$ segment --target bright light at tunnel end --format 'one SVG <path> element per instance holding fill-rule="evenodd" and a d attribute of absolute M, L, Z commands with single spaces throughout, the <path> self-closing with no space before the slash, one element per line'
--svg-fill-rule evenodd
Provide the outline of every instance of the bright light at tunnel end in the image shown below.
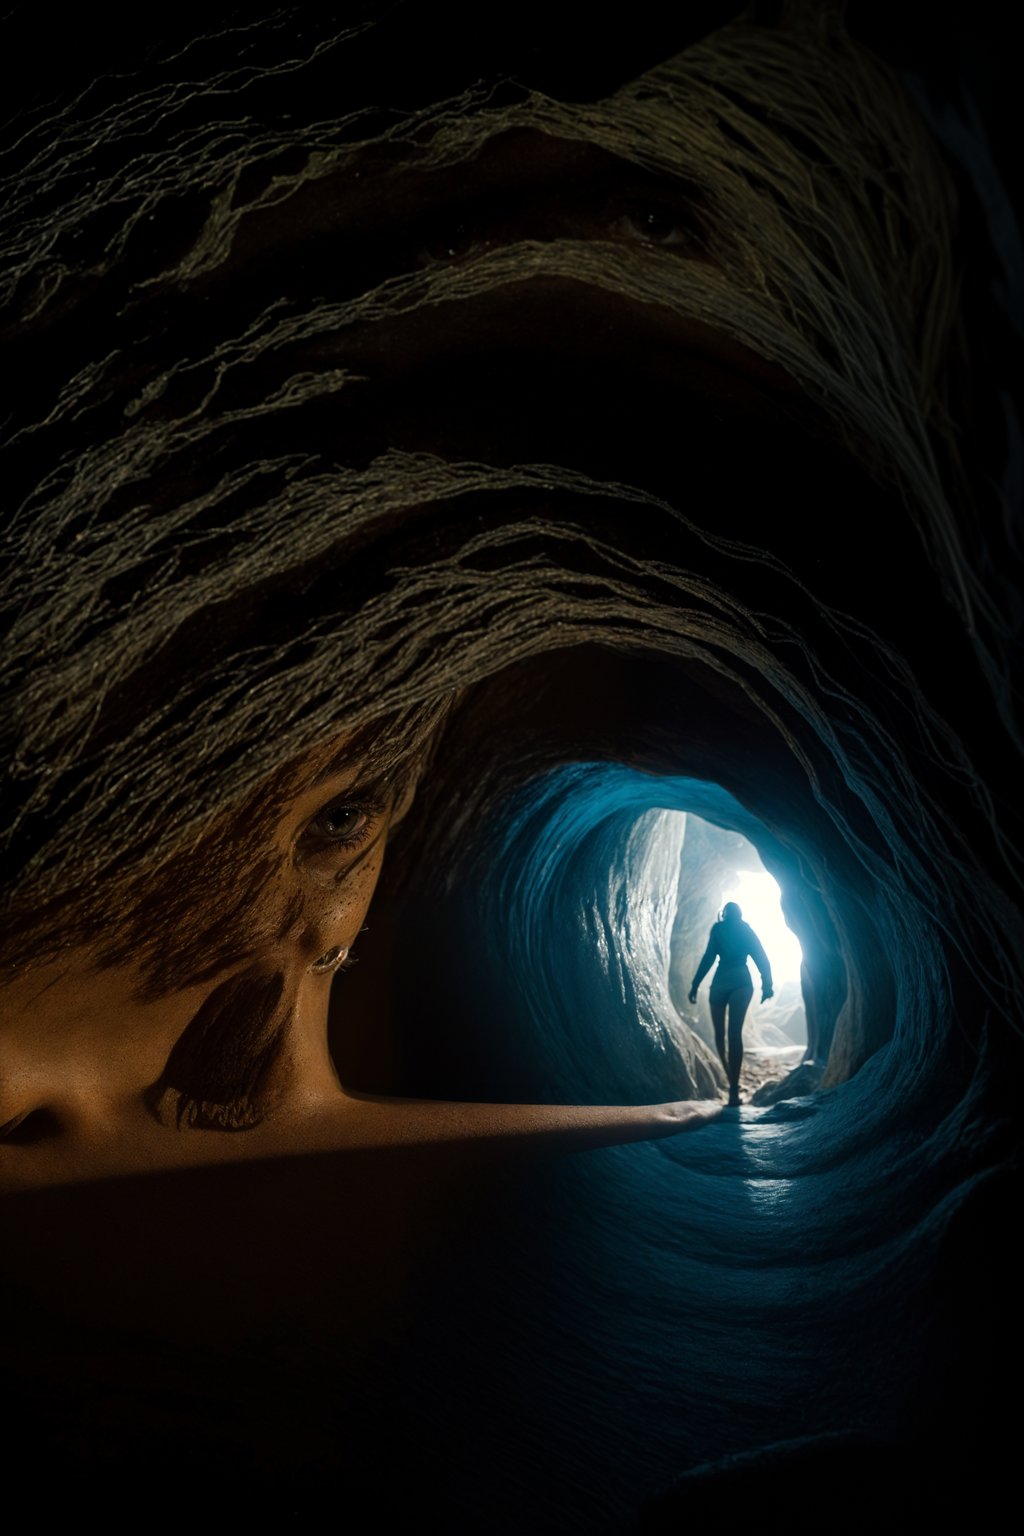
<path fill-rule="evenodd" d="M 735 901 L 741 907 L 744 919 L 756 932 L 764 947 L 772 967 L 773 977 L 777 989 L 787 982 L 799 983 L 802 952 L 798 939 L 786 923 L 781 908 L 781 890 L 776 880 L 768 872 L 738 871 L 722 894 L 722 902 Z"/>

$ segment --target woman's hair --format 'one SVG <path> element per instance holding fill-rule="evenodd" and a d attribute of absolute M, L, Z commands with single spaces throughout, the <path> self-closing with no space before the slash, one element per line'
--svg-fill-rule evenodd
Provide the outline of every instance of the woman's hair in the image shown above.
<path fill-rule="evenodd" d="M 736 922 L 742 920 L 742 911 L 740 907 L 737 903 L 731 901 L 724 904 L 720 913 L 720 920 L 727 922 Z"/>
<path fill-rule="evenodd" d="M 335 36 L 314 25 L 291 41 L 280 20 L 148 54 L 137 69 L 92 83 L 73 100 L 28 112 L 8 145 L 1 239 L 7 373 L 21 381 L 0 463 L 4 488 L 4 860 L 9 959 L 92 940 L 112 958 L 144 949 L 156 985 L 205 972 L 233 941 L 260 885 L 259 834 L 307 754 L 353 731 L 360 751 L 403 768 L 421 761 L 450 698 L 511 663 L 584 642 L 702 661 L 821 733 L 843 783 L 859 782 L 877 825 L 892 743 L 855 716 L 865 666 L 880 669 L 900 720 L 960 776 L 970 772 L 958 741 L 889 644 L 824 604 L 850 675 L 823 677 L 797 617 L 806 596 L 800 543 L 780 525 L 756 542 L 722 535 L 684 490 L 608 474 L 596 440 L 585 454 L 539 439 L 541 373 L 525 371 L 468 456 L 444 439 L 487 380 L 473 315 L 498 314 L 509 339 L 523 304 L 549 282 L 672 328 L 698 322 L 780 371 L 813 415 L 813 435 L 855 456 L 871 483 L 901 511 L 913 547 L 970 631 L 994 688 L 1005 619 L 963 547 L 958 512 L 967 496 L 950 415 L 960 356 L 953 186 L 924 126 L 887 70 L 845 35 L 831 6 L 789 6 L 779 27 L 740 18 L 599 100 L 565 102 L 510 81 L 469 82 L 442 101 L 395 105 L 359 80 L 363 28 Z M 531 227 L 530 157 L 544 144 L 587 159 L 597 186 L 626 184 L 675 208 L 682 247 Z M 162 969 L 152 935 L 182 933 L 188 963 Z M 524 227 L 502 236 L 498 208 L 510 196 Z M 513 164 L 496 193 L 489 178 L 506 151 Z"/>

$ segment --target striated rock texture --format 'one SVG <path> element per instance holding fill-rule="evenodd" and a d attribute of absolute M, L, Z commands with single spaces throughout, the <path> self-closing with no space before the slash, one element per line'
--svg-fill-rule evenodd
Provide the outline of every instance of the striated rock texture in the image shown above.
<path fill-rule="evenodd" d="M 442 1248 L 432 1284 L 401 1299 L 402 1349 L 360 1343 L 380 1399 L 345 1396 L 345 1316 L 364 1316 L 335 1275 L 366 1298 L 388 1235 L 388 1178 L 351 1252 L 310 1232 L 349 1209 L 336 1169 L 294 1199 L 281 1169 L 267 1176 L 296 1273 L 217 1365 L 145 1371 L 133 1347 L 60 1346 L 76 1390 L 50 1394 L 74 1426 L 56 1438 L 68 1463 L 217 1482 L 258 1468 L 287 1508 L 340 1479 L 380 1485 L 396 1460 L 410 1471 L 410 1496 L 451 1512 L 452 1529 L 619 1530 L 682 1472 L 775 1445 L 849 1432 L 912 1451 L 914 1474 L 949 1462 L 953 1403 L 988 1398 L 985 1351 L 1003 1356 L 1000 1225 L 987 1201 L 1013 1178 L 1009 1123 L 1019 1079 L 1022 930 L 1014 634 L 1019 621 L 1016 277 L 989 282 L 1005 255 L 997 182 L 970 122 L 944 118 L 947 155 L 895 73 L 850 38 L 831 6 L 756 7 L 593 69 L 498 68 L 447 44 L 443 67 L 386 67 L 424 33 L 300 9 L 140 46 L 108 74 L 84 68 L 56 100 L 29 91 L 2 160 L 5 408 L 3 487 L 5 957 L 76 944 L 114 926 L 110 959 L 145 942 L 170 854 L 294 756 L 354 724 L 455 702 L 375 905 L 359 967 L 338 984 L 335 1052 L 346 1083 L 397 1092 L 637 1101 L 708 1092 L 718 1080 L 706 1044 L 678 1025 L 667 989 L 671 913 L 635 902 L 659 858 L 660 812 L 719 804 L 777 874 L 805 948 L 807 1022 L 827 1093 L 718 1123 L 703 1136 L 585 1156 L 494 1192 Z M 88 1194 L 128 1248 L 161 1206 L 207 1225 L 190 1252 L 238 1283 L 204 1303 L 214 1312 L 261 1283 L 259 1192 L 225 1174 L 137 1206 L 126 1189 Z M 54 1198 L 20 1204 L 12 1232 L 57 1245 L 74 1214 Z M 999 1437 L 975 1420 L 958 1446 L 986 1486 L 999 1467 Z M 151 1348 L 165 1305 L 187 1336 L 185 1277 L 133 1336 Z M 223 1270 L 217 1206 L 254 1213 Z M 393 1219 L 415 1225 L 416 1178 Z M 296 1299 L 310 1275 L 312 1326 Z M 94 1296 L 118 1295 L 117 1264 Z"/>

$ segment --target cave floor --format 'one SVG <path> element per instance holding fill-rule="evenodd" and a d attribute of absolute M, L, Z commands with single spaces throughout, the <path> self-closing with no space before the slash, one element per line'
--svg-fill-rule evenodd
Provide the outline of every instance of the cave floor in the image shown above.
<path fill-rule="evenodd" d="M 795 1045 L 790 1047 L 755 1050 L 747 1049 L 744 1054 L 740 1080 L 740 1092 L 744 1102 L 749 1102 L 754 1094 L 764 1087 L 783 1079 L 801 1063 L 806 1047 Z"/>

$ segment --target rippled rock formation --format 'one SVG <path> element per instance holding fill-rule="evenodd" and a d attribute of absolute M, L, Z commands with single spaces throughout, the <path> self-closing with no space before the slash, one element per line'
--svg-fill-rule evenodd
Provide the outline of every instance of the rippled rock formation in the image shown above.
<path fill-rule="evenodd" d="M 804 1001 L 823 1092 L 727 1114 L 698 1134 L 499 1173 L 440 1155 L 198 1175 L 13 1201 L 11 1291 L 28 1332 L 8 1350 L 29 1423 L 77 1476 L 193 1480 L 213 1507 L 255 1474 L 282 1508 L 320 1507 L 326 1489 L 369 1489 L 383 1511 L 444 1510 L 450 1529 L 606 1531 L 687 1511 L 700 1467 L 750 1512 L 797 1445 L 794 1468 L 905 1468 L 939 1486 L 954 1454 L 968 1467 L 950 1498 L 997 1481 L 1004 1446 L 982 1405 L 1011 1345 L 1004 1249 L 1020 1062 L 1019 735 L 1013 704 L 1017 595 L 1015 335 L 989 284 L 992 240 L 967 167 L 945 157 L 896 77 L 811 9 L 794 28 L 762 15 L 587 75 L 478 84 L 454 50 L 438 83 L 403 67 L 393 98 L 374 46 L 312 19 L 223 33 L 54 109 L 36 104 L 9 155 L 5 342 L 16 391 L 3 461 L 10 582 L 8 839 L 13 944 L 24 915 L 72 901 L 67 932 L 86 937 L 98 893 L 169 850 L 295 755 L 347 725 L 455 696 L 428 775 L 394 849 L 353 969 L 336 986 L 333 1048 L 346 1085 L 387 1093 L 637 1104 L 719 1091 L 718 1064 L 672 1003 L 669 811 L 694 811 L 750 838 L 778 880 L 805 954 Z M 126 810 L 125 776 L 148 787 Z M 138 942 L 125 910 L 116 942 Z"/>

